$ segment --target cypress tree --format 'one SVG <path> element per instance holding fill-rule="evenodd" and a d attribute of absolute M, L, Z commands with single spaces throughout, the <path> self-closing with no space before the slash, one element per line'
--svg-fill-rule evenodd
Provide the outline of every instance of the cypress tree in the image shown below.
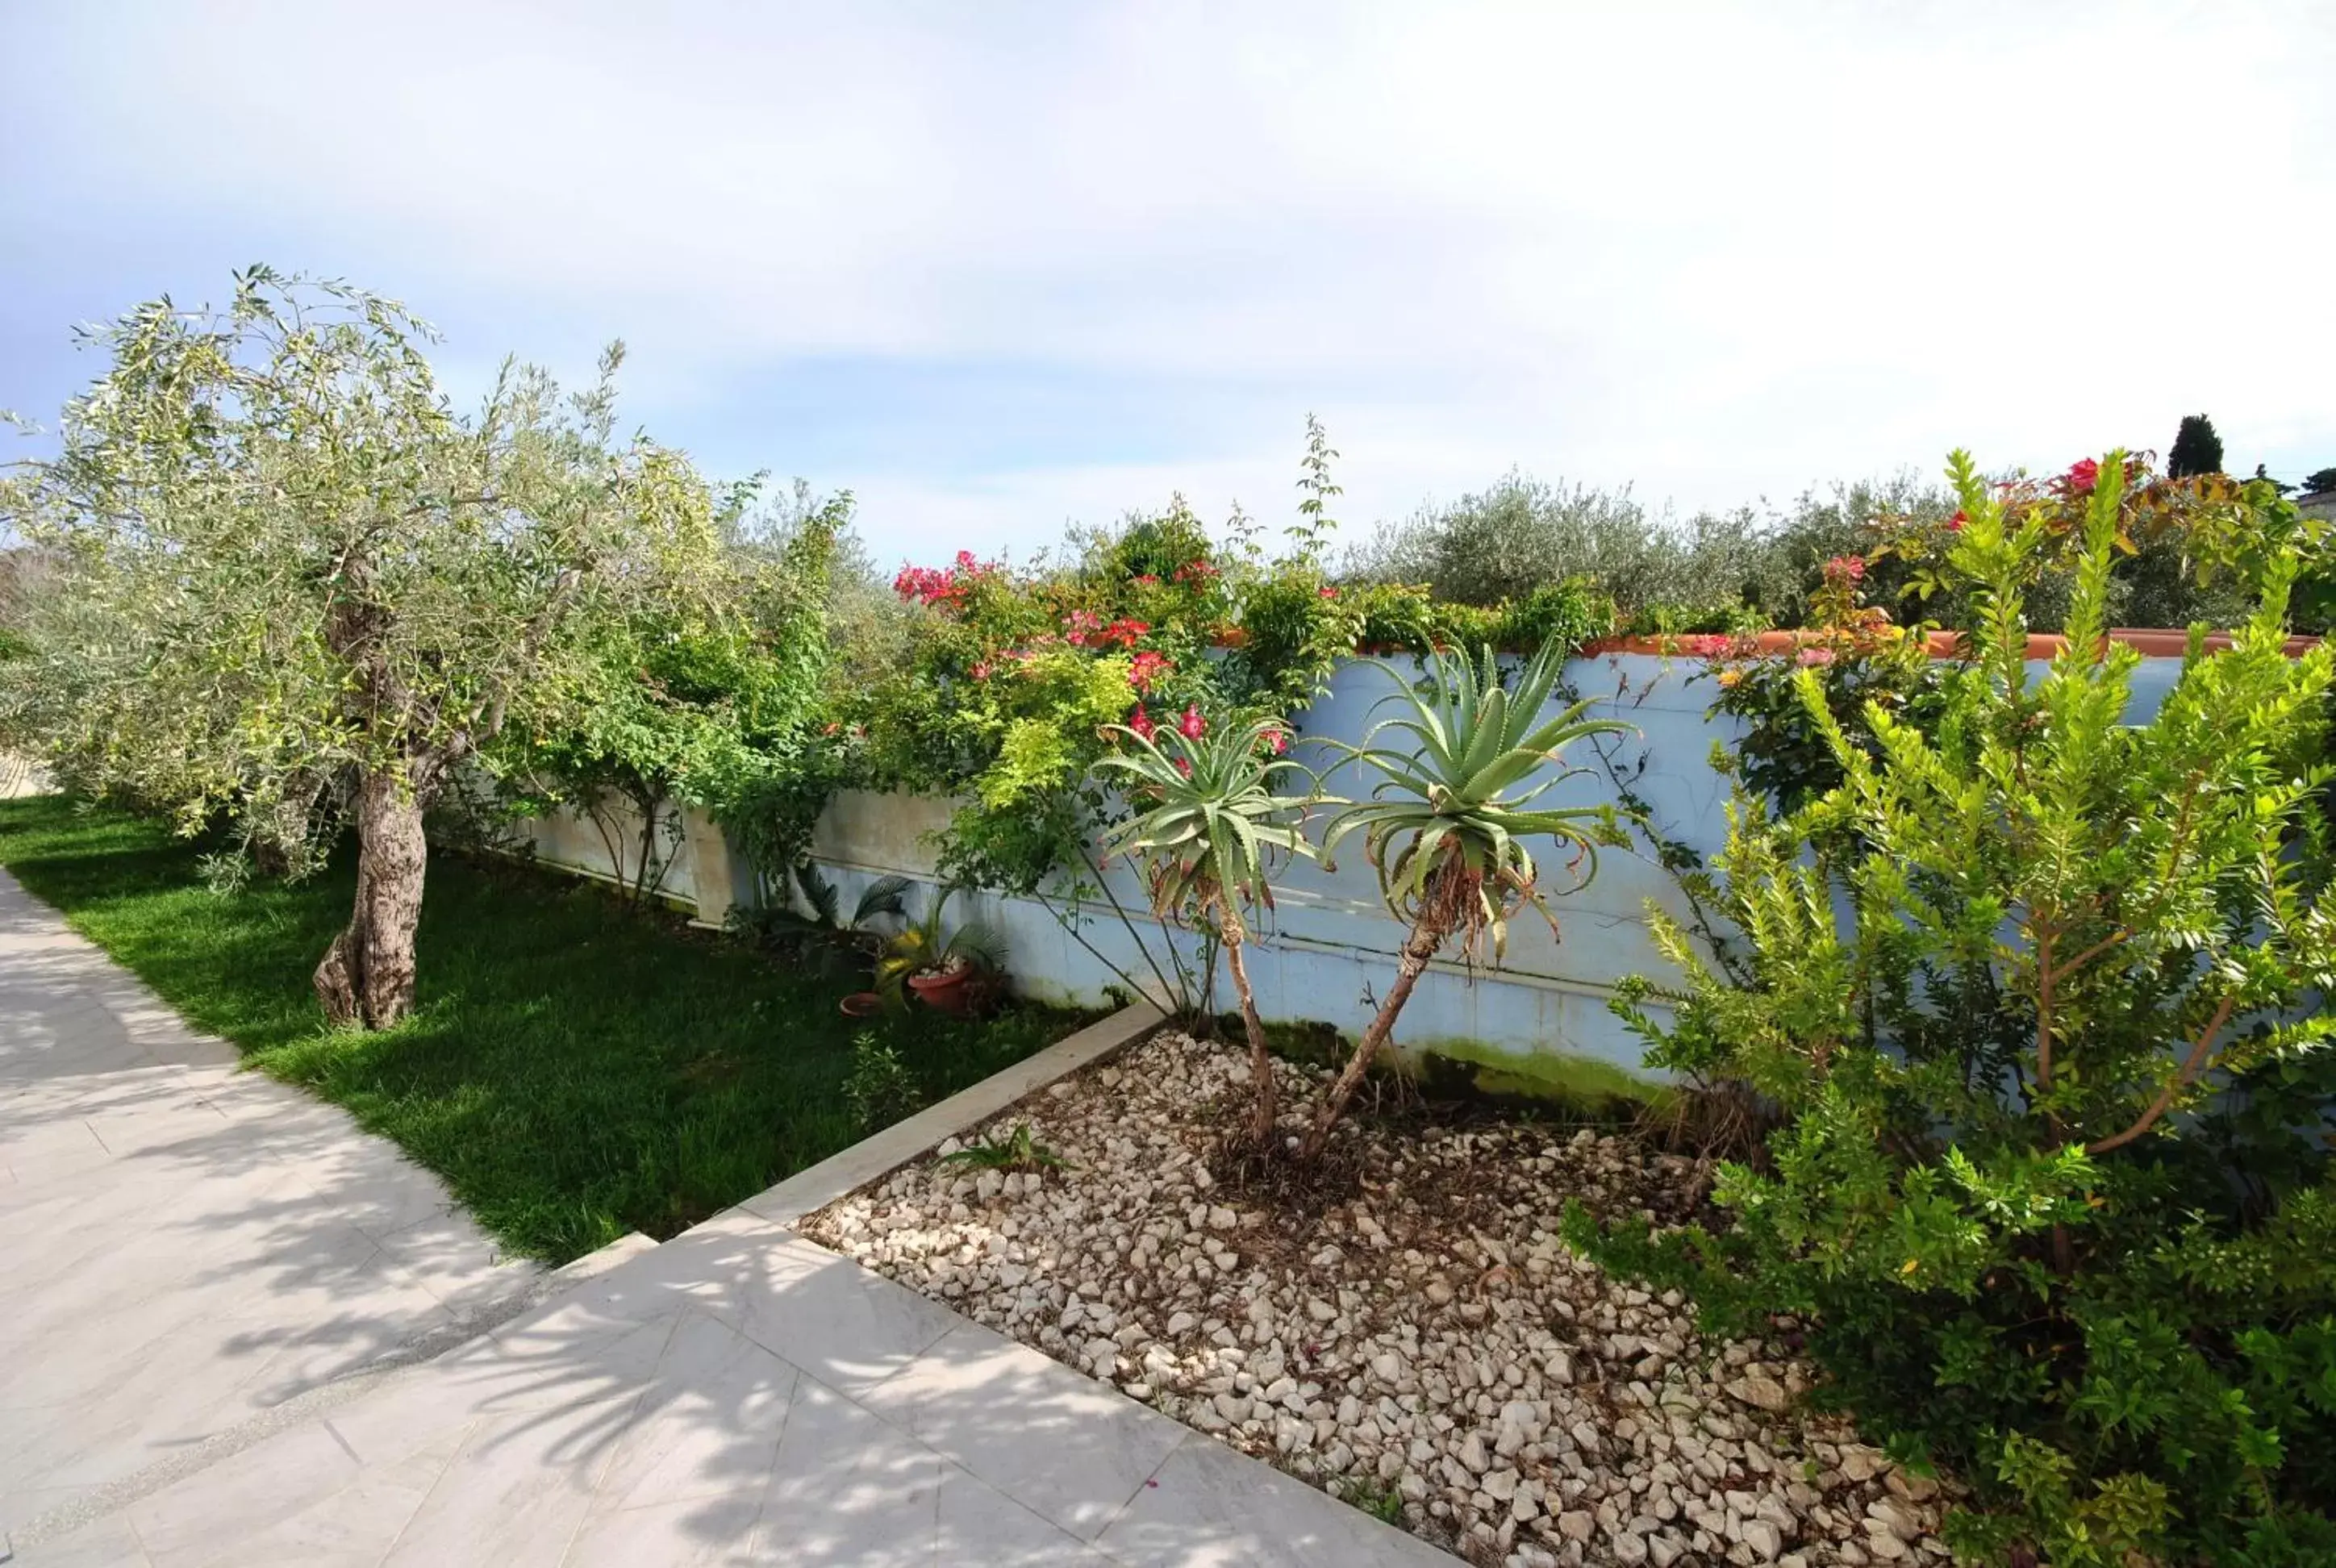
<path fill-rule="evenodd" d="M 2168 456 L 2166 471 L 2170 478 L 2181 478 L 2222 472 L 2224 449 L 2207 415 L 2196 414 L 2184 417 Z"/>

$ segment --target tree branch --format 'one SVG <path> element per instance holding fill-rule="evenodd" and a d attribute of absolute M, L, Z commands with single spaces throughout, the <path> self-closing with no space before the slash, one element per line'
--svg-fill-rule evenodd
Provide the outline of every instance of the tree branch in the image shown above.
<path fill-rule="evenodd" d="M 2087 1154 L 2103 1154 L 2135 1141 L 2155 1125 L 2170 1106 L 2176 1094 L 2197 1079 L 2216 1038 L 2234 1009 L 2236 995 L 2224 995 L 2194 1043 L 2190 1054 L 2175 1078 L 2169 1082 L 2142 1116 L 2124 1131 L 2087 1145 Z"/>

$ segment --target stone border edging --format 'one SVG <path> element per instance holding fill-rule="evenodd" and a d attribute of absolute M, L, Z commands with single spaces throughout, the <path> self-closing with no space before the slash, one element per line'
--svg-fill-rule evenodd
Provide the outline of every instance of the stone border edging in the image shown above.
<path fill-rule="evenodd" d="M 766 1222 L 791 1228 L 806 1216 L 887 1175 L 943 1141 L 962 1133 L 1031 1095 L 1143 1039 L 1169 1021 L 1166 1012 L 1148 1001 L 1138 1000 L 991 1076 L 785 1179 L 735 1207 Z"/>

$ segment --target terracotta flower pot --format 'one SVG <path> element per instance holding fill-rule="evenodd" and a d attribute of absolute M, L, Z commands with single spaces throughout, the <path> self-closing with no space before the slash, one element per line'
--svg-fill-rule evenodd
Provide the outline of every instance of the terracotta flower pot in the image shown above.
<path fill-rule="evenodd" d="M 920 999 L 937 1009 L 954 1017 L 968 1017 L 978 1005 L 983 989 L 975 969 L 968 964 L 942 971 L 922 973 L 910 977 L 907 983 Z"/>
<path fill-rule="evenodd" d="M 875 991 L 863 991 L 848 995 L 839 1003 L 840 1010 L 844 1016 L 856 1018 L 872 1017 L 882 1009 L 882 998 Z"/>

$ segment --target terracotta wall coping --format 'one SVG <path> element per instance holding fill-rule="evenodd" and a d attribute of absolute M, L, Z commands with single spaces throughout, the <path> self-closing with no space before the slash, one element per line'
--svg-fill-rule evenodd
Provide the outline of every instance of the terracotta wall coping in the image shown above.
<path fill-rule="evenodd" d="M 1806 646 L 1831 643 L 1828 633 L 1802 629 L 1737 634 L 1620 635 L 1593 639 L 1584 644 L 1576 657 L 1588 657 L 1627 653 L 1676 657 L 1747 658 L 1795 652 Z M 2115 628 L 2107 634 L 2111 640 L 2129 646 L 2149 657 L 2181 657 L 2187 652 L 2189 632 L 2181 628 Z M 2029 633 L 2027 657 L 2039 660 L 2057 657 L 2066 641 L 2059 634 Z M 1961 635 L 1949 630 L 1927 633 L 1928 652 L 1934 659 L 1958 657 Z M 2318 636 L 2291 636 L 2284 648 L 2290 657 L 2299 657 L 2322 641 Z M 1241 628 L 1222 628 L 1212 642 L 1220 648 L 1237 648 L 1246 641 Z M 1398 645 L 1364 645 L 1356 650 L 1360 657 L 1382 657 L 1411 651 Z M 2204 640 L 2207 650 L 2224 650 L 2233 643 L 2229 634 L 2213 631 Z"/>
<path fill-rule="evenodd" d="M 1825 632 L 1801 631 L 1769 631 L 1740 636 L 1716 634 L 1649 637 L 1621 636 L 1596 639 L 1583 646 L 1582 657 L 1631 653 L 1673 657 L 1752 657 L 1794 652 L 1804 647 L 1831 641 Z M 2182 657 L 2188 649 L 2189 633 L 2185 629 L 2118 628 L 2109 630 L 2109 638 L 2152 657 Z M 2031 633 L 2027 640 L 2029 659 L 2048 659 L 2058 656 L 2066 643 L 2059 634 Z M 1957 657 L 1961 638 L 1956 632 L 1935 631 L 1927 635 L 1928 651 L 1933 658 Z M 2292 658 L 2321 644 L 2320 637 L 2298 636 L 2288 638 L 2285 651 Z M 2208 633 L 2204 644 L 2208 650 L 2227 649 L 2233 641 L 2226 633 Z"/>

